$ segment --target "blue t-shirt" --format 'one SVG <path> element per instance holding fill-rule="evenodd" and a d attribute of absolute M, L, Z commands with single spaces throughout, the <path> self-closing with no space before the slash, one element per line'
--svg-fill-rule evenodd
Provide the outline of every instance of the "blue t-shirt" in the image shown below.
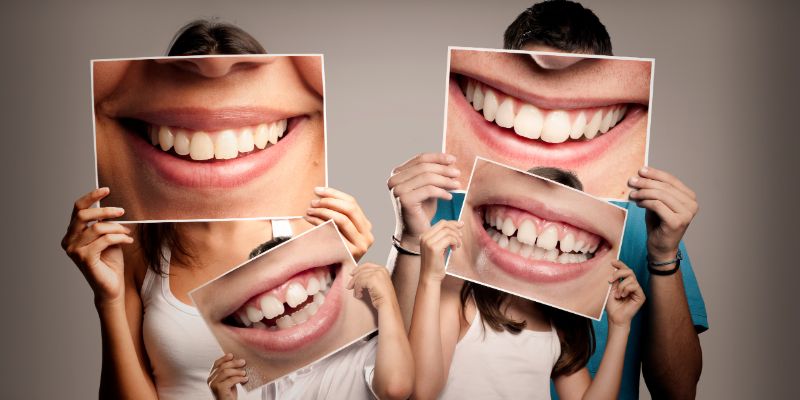
<path fill-rule="evenodd" d="M 619 258 L 634 271 L 640 284 L 647 292 L 650 275 L 647 266 L 647 232 L 645 220 L 645 209 L 638 207 L 634 202 L 615 201 L 611 202 L 628 210 L 627 219 Z M 641 334 L 643 327 L 642 311 L 636 315 L 632 321 L 625 357 L 619 399 L 638 399 L 641 362 Z M 679 246 L 683 256 L 681 268 L 686 296 L 693 322 L 698 332 L 702 332 L 708 329 L 708 324 L 705 305 L 686 249 L 682 241 Z M 587 368 L 592 376 L 597 372 L 605 349 L 608 332 L 607 313 L 603 313 L 602 320 L 593 322 L 596 339 L 596 350 L 588 362 Z M 452 200 L 438 200 L 436 213 L 432 221 L 432 225 L 442 219 L 449 220 L 458 219 L 465 197 L 465 192 L 451 192 L 453 196 Z M 555 399 L 559 398 L 551 384 L 551 396 Z"/>

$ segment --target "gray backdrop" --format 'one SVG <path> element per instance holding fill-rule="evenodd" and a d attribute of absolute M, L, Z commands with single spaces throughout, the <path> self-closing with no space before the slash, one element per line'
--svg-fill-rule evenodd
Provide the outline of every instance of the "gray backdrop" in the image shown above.
<path fill-rule="evenodd" d="M 59 247 L 73 199 L 94 187 L 88 59 L 162 55 L 176 29 L 193 18 L 216 16 L 241 25 L 274 53 L 326 53 L 330 184 L 357 196 L 373 223 L 377 242 L 365 259 L 384 263 L 394 223 L 385 181 L 392 167 L 419 152 L 440 149 L 447 45 L 502 47 L 501 32 L 533 0 L 456 2 L 312 2 L 295 0 L 275 2 L 135 2 L 125 5 L 106 2 L 3 2 L 1 29 L 6 56 L 2 59 L 3 183 L 3 259 L 0 296 L 2 311 L 2 398 L 85 399 L 95 397 L 100 368 L 100 330 L 88 284 Z M 616 54 L 657 58 L 650 164 L 673 172 L 698 192 L 702 209 L 685 237 L 707 305 L 711 330 L 703 334 L 704 369 L 699 388 L 699 398 L 786 398 L 793 391 L 798 351 L 795 331 L 800 325 L 795 298 L 798 283 L 796 185 L 797 111 L 797 86 L 796 6 L 789 3 L 606 1 L 585 1 L 608 27 Z"/>

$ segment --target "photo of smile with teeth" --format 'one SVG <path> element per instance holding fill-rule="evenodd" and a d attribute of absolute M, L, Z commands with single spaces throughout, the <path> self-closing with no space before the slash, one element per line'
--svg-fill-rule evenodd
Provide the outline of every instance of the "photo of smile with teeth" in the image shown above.
<path fill-rule="evenodd" d="M 249 378 L 244 387 L 249 391 L 322 359 L 375 331 L 377 327 L 377 317 L 373 308 L 366 302 L 353 296 L 352 290 L 347 289 L 347 281 L 356 265 L 336 227 L 331 221 L 306 232 L 262 254 L 190 293 L 192 299 L 224 351 L 246 361 L 245 369 Z"/>
<path fill-rule="evenodd" d="M 112 189 L 102 205 L 125 208 L 127 221 L 184 220 L 299 216 L 305 214 L 303 205 L 312 199 L 312 188 L 326 185 L 325 125 L 322 56 L 239 55 L 137 59 L 92 60 L 92 72 L 97 184 Z"/>
<path fill-rule="evenodd" d="M 538 166 L 551 166 L 574 171 L 584 184 L 586 193 L 603 198 L 625 199 L 630 190 L 625 181 L 647 162 L 647 151 L 653 60 L 616 57 L 501 50 L 449 48 L 449 77 L 447 85 L 446 126 L 444 152 L 456 156 L 462 186 L 476 156 L 488 158 L 522 169 Z"/>
<path fill-rule="evenodd" d="M 464 224 L 462 246 L 451 253 L 446 269 L 449 274 L 505 291 L 594 319 L 600 319 L 610 286 L 609 280 L 614 271 L 611 263 L 618 258 L 626 216 L 624 209 L 558 183 L 478 157 L 475 162 L 460 219 Z"/>

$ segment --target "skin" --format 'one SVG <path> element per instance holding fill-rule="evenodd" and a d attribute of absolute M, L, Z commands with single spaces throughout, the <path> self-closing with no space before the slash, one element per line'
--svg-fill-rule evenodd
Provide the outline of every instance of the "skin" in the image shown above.
<path fill-rule="evenodd" d="M 463 233 L 464 247 L 453 253 L 447 269 L 452 273 L 533 299 L 584 315 L 599 318 L 608 292 L 607 277 L 613 271 L 609 266 L 617 257 L 625 217 L 625 213 L 619 208 L 576 191 L 552 183 L 548 181 L 488 162 L 479 159 L 475 169 L 460 219 L 465 222 Z M 610 249 L 592 260 L 597 266 L 581 276 L 565 282 L 545 282 L 525 281 L 508 273 L 493 263 L 491 259 L 484 256 L 484 249 L 478 238 L 484 234 L 482 214 L 477 214 L 477 208 L 495 198 L 509 198 L 513 196 L 538 201 L 565 215 L 572 215 L 571 221 L 583 221 L 591 227 L 588 231 L 602 237 Z"/>
<path fill-rule="evenodd" d="M 134 233 L 127 226 L 107 220 L 124 216 L 124 210 L 112 207 L 90 207 L 110 194 L 108 188 L 99 188 L 81 197 L 75 203 L 67 232 L 62 240 L 62 247 L 83 274 L 93 291 L 101 328 L 103 356 L 100 391 L 100 398 L 141 399 L 157 399 L 154 383 L 142 337 L 143 304 L 139 294 L 147 268 L 137 246 L 133 243 Z M 170 261 L 170 289 L 175 297 L 186 304 L 191 304 L 188 292 L 243 262 L 252 248 L 272 237 L 267 221 L 232 221 L 226 222 L 180 224 L 179 234 L 193 250 L 193 259 L 204 261 L 190 266 L 180 264 L 175 257 Z M 315 192 L 318 200 L 335 199 L 344 201 L 348 207 L 334 208 L 338 201 L 325 201 L 333 207 L 324 212 L 322 207 L 312 206 L 316 215 L 327 215 L 336 220 L 348 219 L 352 223 L 340 225 L 340 229 L 354 258 L 360 258 L 372 243 L 372 234 L 356 229 L 365 225 L 366 217 L 352 197 L 330 188 L 321 188 Z M 294 231 L 300 233 L 322 220 L 307 213 L 305 220 L 296 220 L 293 224 Z"/>
<path fill-rule="evenodd" d="M 438 397 L 445 385 L 457 343 L 465 334 L 476 311 L 471 300 L 463 311 L 459 296 L 461 281 L 445 276 L 444 250 L 460 248 L 464 242 L 463 223 L 455 221 L 440 221 L 421 237 L 421 270 L 409 335 L 418 374 L 427 378 L 416 380 L 413 399 L 432 399 Z M 613 281 L 612 294 L 607 305 L 609 322 L 609 338 L 605 353 L 597 374 L 593 381 L 585 367 L 569 375 L 554 377 L 555 387 L 561 399 L 602 399 L 615 398 L 618 394 L 626 344 L 631 320 L 644 302 L 645 296 L 632 271 L 619 261 L 614 261 L 612 265 L 617 270 L 608 275 L 609 283 Z M 537 331 L 549 331 L 549 322 L 535 303 L 512 297 L 505 310 L 506 316 L 527 322 L 526 329 Z"/>
<path fill-rule="evenodd" d="M 632 175 L 644 163 L 647 126 L 647 109 L 649 102 L 651 63 L 646 61 L 566 58 L 570 61 L 554 61 L 557 56 L 541 57 L 538 62 L 549 68 L 543 68 L 528 55 L 485 51 L 452 50 L 450 61 L 451 79 L 447 102 L 447 126 L 444 149 L 457 158 L 456 167 L 461 171 L 460 184 L 465 187 L 475 155 L 523 169 L 535 166 L 552 166 L 574 171 L 585 185 L 585 192 L 604 198 L 625 198 L 629 190 L 624 181 L 617 178 Z M 635 125 L 621 132 L 617 127 L 606 133 L 621 138 L 613 141 L 601 154 L 577 163 L 552 157 L 545 148 L 524 157 L 506 154 L 481 140 L 476 129 L 470 121 L 483 121 L 481 115 L 470 107 L 460 89 L 454 90 L 454 74 L 470 76 L 486 83 L 497 82 L 520 91 L 526 91 L 546 99 L 566 103 L 556 106 L 541 106 L 547 109 L 562 109 L 583 108 L 580 102 L 595 105 L 633 103 L 645 108 L 642 117 L 635 118 Z M 555 149 L 565 144 L 550 145 Z M 496 137 L 495 131 L 489 137 Z M 515 93 L 506 93 L 515 97 Z"/>
<path fill-rule="evenodd" d="M 97 61 L 93 65 L 97 161 L 99 184 L 113 189 L 103 204 L 124 207 L 130 220 L 165 219 L 219 218 L 303 215 L 303 206 L 312 199 L 312 188 L 325 185 L 325 156 L 321 61 L 319 57 L 284 57 L 259 56 L 253 57 L 201 58 L 171 60 Z M 256 178 L 231 188 L 190 188 L 177 186 L 165 179 L 139 155 L 133 143 L 140 139 L 138 134 L 122 124 L 122 118 L 171 108 L 176 106 L 214 111 L 227 108 L 250 107 L 264 107 L 277 111 L 282 116 L 304 116 L 301 123 L 290 133 L 293 137 L 274 167 L 267 168 Z M 267 148 L 253 153 L 271 151 Z M 276 193 L 275 187 L 283 188 Z"/>
<path fill-rule="evenodd" d="M 680 270 L 671 276 L 653 276 L 649 281 L 650 300 L 645 313 L 646 323 L 642 338 L 643 351 L 642 370 L 651 395 L 669 398 L 693 398 L 702 368 L 702 353 L 697 332 L 693 324 Z M 460 174 L 454 167 L 455 156 L 441 153 L 425 153 L 418 155 L 393 170 L 387 185 L 393 194 L 397 219 L 396 235 L 405 248 L 419 251 L 420 236 L 430 228 L 430 222 L 436 210 L 436 198 L 450 199 L 451 195 L 446 191 L 461 188 L 455 179 Z M 666 172 L 650 167 L 639 170 L 627 183 L 635 190 L 629 197 L 646 210 L 647 234 L 647 249 L 653 262 L 672 260 L 678 252 L 678 246 L 690 223 L 699 209 L 695 193 L 678 179 Z M 394 266 L 393 280 L 407 327 L 410 323 L 419 279 L 420 257 L 400 254 L 392 248 L 388 263 Z M 636 191 L 646 188 L 652 189 L 641 193 Z M 673 264 L 658 269 L 672 269 Z"/>

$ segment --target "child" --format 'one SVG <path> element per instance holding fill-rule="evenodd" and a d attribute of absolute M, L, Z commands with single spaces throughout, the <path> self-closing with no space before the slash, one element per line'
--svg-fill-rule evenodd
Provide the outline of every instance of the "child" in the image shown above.
<path fill-rule="evenodd" d="M 405 399 L 410 396 L 414 378 L 414 363 L 393 286 L 387 269 L 382 266 L 367 263 L 355 268 L 347 288 L 352 289 L 355 297 L 362 298 L 365 289 L 368 293 L 372 305 L 378 312 L 378 325 L 379 335 L 356 343 L 300 371 L 295 372 L 270 384 L 267 392 L 274 398 L 333 399 Z M 209 385 L 217 400 L 237 400 L 237 385 L 247 381 L 244 369 L 244 360 L 234 358 L 233 354 L 226 354 L 215 361 L 208 379 Z"/>
<path fill-rule="evenodd" d="M 617 270 L 608 278 L 613 284 L 606 308 L 609 321 L 608 341 L 602 362 L 593 381 L 585 365 L 594 350 L 594 333 L 588 319 L 520 298 L 486 287 L 445 276 L 443 255 L 446 249 L 460 247 L 462 223 L 455 221 L 440 221 L 421 236 L 421 268 L 409 336 L 418 376 L 414 388 L 414 398 L 422 399 L 505 398 L 549 398 L 551 378 L 560 399 L 587 398 L 616 399 L 619 390 L 626 344 L 631 320 L 646 299 L 632 271 L 618 260 L 611 263 Z M 572 175 L 564 171 L 548 169 L 543 177 L 563 181 L 547 173 Z"/>

